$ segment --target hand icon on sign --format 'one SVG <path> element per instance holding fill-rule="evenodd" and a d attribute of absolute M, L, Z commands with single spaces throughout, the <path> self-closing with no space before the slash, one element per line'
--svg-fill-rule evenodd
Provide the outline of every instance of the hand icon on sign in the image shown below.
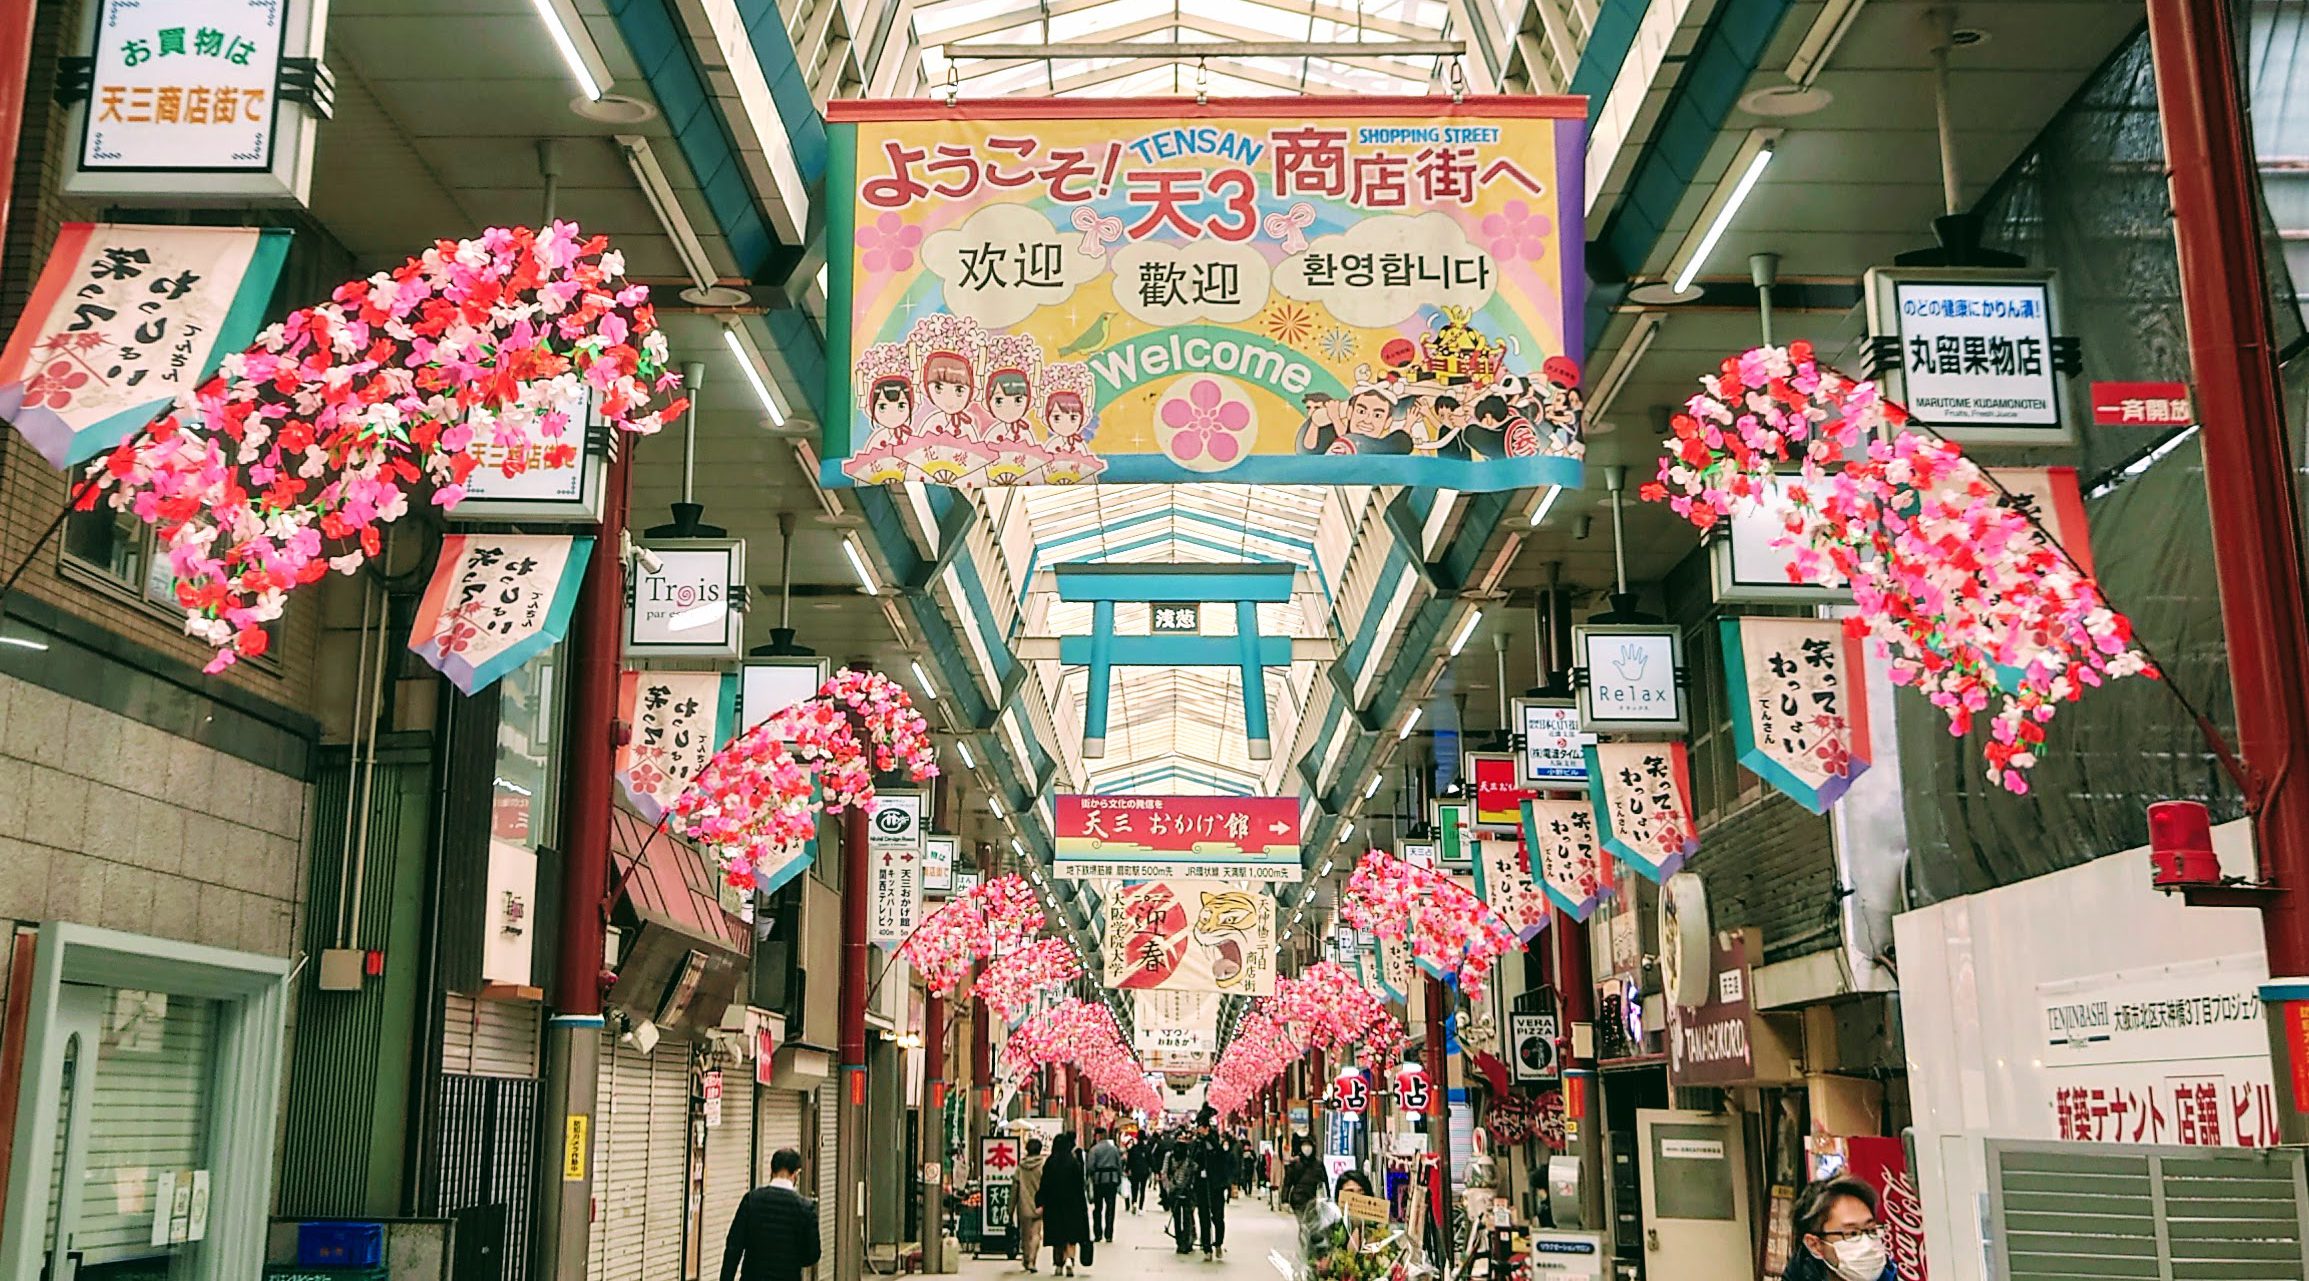
<path fill-rule="evenodd" d="M 1621 646 L 1617 657 L 1612 660 L 1612 666 L 1622 680 L 1632 683 L 1641 680 L 1648 665 L 1649 652 L 1635 642 L 1627 642 Z"/>

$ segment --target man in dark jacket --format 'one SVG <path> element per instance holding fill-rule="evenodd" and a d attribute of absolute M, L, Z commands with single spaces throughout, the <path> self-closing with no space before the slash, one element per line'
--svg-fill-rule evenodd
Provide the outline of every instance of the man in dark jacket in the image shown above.
<path fill-rule="evenodd" d="M 799 1152 L 788 1147 L 772 1154 L 770 1183 L 748 1193 L 740 1203 L 729 1230 L 721 1270 L 722 1281 L 798 1281 L 804 1269 L 818 1264 L 821 1249 L 816 1202 L 800 1194 L 796 1185 L 803 1164 Z"/>
<path fill-rule="evenodd" d="M 1233 1181 L 1233 1158 L 1227 1142 L 1206 1120 L 1202 1125 L 1195 1144 L 1199 1181 L 1197 1193 L 1201 1218 L 1202 1243 L 1205 1260 L 1224 1256 L 1226 1229 L 1226 1204 L 1231 1194 Z"/>

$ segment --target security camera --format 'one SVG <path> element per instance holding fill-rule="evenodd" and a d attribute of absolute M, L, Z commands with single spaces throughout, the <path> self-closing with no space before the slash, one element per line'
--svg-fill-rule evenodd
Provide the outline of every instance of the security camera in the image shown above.
<path fill-rule="evenodd" d="M 645 573 L 656 575 L 663 572 L 664 566 L 660 557 L 647 547 L 636 547 L 635 552 L 635 562 Z"/>

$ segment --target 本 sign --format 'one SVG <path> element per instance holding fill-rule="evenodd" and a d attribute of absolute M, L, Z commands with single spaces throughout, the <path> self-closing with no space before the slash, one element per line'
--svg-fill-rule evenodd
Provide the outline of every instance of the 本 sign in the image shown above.
<path fill-rule="evenodd" d="M 1686 729 L 1680 631 L 1671 625 L 1597 625 L 1574 627 L 1574 651 L 1578 658 L 1578 710 L 1581 729 L 1590 732 L 1645 732 L 1678 733 Z"/>
<path fill-rule="evenodd" d="M 1105 898 L 1104 975 L 1108 986 L 1119 989 L 1171 989 L 1264 996 L 1273 992 L 1277 944 L 1274 898 L 1267 890 L 1225 881 L 1178 879 L 1141 882 L 1120 887 Z"/>
<path fill-rule="evenodd" d="M 1154 634 L 1200 634 L 1200 606 L 1194 603 L 1157 603 L 1150 606 L 1150 631 Z"/>
<path fill-rule="evenodd" d="M 621 674 L 619 717 L 630 729 L 630 739 L 617 749 L 616 777 L 636 812 L 647 822 L 657 824 L 721 744 L 735 701 L 735 678 L 714 672 L 627 672 Z"/>
<path fill-rule="evenodd" d="M 1591 779 L 1591 797 L 1601 844 L 1609 853 L 1655 883 L 1672 874 L 1698 845 L 1698 835 L 1691 814 L 1687 757 L 1682 741 L 1654 743 L 1636 742 L 1600 743 L 1586 748 Z"/>
<path fill-rule="evenodd" d="M 1586 920 L 1610 890 L 1608 860 L 1597 844 L 1592 801 L 1585 795 L 1574 797 L 1542 797 L 1525 801 L 1522 807 L 1524 843 L 1532 872 L 1550 902 L 1578 920 Z"/>
<path fill-rule="evenodd" d="M 630 593 L 625 644 L 627 655 L 736 657 L 743 648 L 743 616 L 734 606 L 733 587 L 744 582 L 744 541 L 700 540 L 652 543 L 650 550 L 660 565 L 656 571 L 637 565 Z"/>
<path fill-rule="evenodd" d="M 251 340 L 286 255 L 290 233 L 284 230 L 71 223 L 64 225 L 0 360 L 0 412 L 46 460 L 62 470 L 122 443 L 206 378 L 225 354 L 241 350 Z"/>
<path fill-rule="evenodd" d="M 1866 286 L 1875 338 L 1897 340 L 1898 360 L 1884 359 L 1887 388 L 1918 422 L 1962 443 L 2044 443 L 2067 439 L 2054 358 L 2055 306 L 2051 274 L 2040 271 L 1878 269 L 1867 274 Z"/>
<path fill-rule="evenodd" d="M 988 102 L 928 115 L 904 105 L 847 101 L 830 107 L 831 138 L 856 180 L 833 204 L 831 288 L 855 345 L 829 356 L 852 372 L 854 415 L 829 423 L 825 482 L 981 485 L 1138 481 L 1425 483 L 1478 491 L 1578 481 L 1582 464 L 1580 158 L 1585 110 L 1573 98 L 1499 97 L 1427 104 L 1242 100 L 1104 112 L 1070 100 Z"/>
<path fill-rule="evenodd" d="M 868 819 L 867 855 L 870 875 L 869 941 L 892 950 L 914 933 L 923 897 L 922 872 L 925 795 L 919 791 L 880 790 Z"/>
<path fill-rule="evenodd" d="M 444 535 L 435 572 L 417 608 L 408 647 L 447 676 L 464 694 L 474 694 L 554 644 L 564 634 L 593 541 L 591 537 L 451 533 Z"/>
<path fill-rule="evenodd" d="M 1061 877 L 1139 879 L 1179 874 L 1223 880 L 1294 881 L 1301 877 L 1299 803 L 1287 797 L 1092 795 L 1060 795 L 1054 805 L 1055 874 Z"/>
<path fill-rule="evenodd" d="M 1515 700 L 1515 713 L 1524 741 L 1520 765 L 1520 779 L 1526 786 L 1584 788 L 1586 783 L 1585 760 L 1580 748 L 1594 737 L 1579 731 L 1577 709 L 1568 701 L 1528 700 Z"/>
<path fill-rule="evenodd" d="M 1828 619 L 1742 617 L 1720 619 L 1736 749 L 1740 763 L 1814 813 L 1824 813 L 1869 765 L 1868 712 L 1859 642 L 1846 634 L 1840 620 Z"/>

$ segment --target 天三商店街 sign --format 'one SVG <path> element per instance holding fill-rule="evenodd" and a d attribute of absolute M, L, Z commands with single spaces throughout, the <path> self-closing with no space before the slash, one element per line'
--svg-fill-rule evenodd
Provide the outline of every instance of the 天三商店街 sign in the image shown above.
<path fill-rule="evenodd" d="M 850 245 L 829 264 L 834 337 L 824 481 L 829 483 L 1060 484 L 1089 482 L 1402 483 L 1485 491 L 1581 482 L 1582 102 L 1573 98 L 1435 99 L 1164 101 L 845 102 L 833 104 L 832 243 Z"/>

